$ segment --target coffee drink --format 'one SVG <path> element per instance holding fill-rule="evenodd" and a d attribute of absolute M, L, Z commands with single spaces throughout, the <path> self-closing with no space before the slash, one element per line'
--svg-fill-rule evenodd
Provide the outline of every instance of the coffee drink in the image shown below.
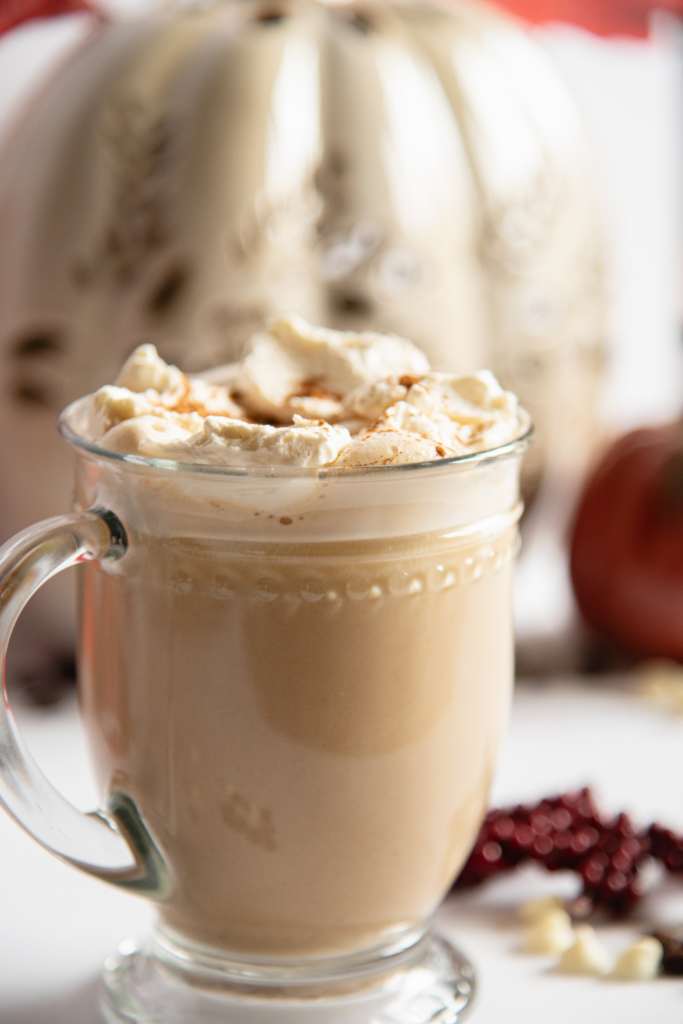
<path fill-rule="evenodd" d="M 161 929 L 168 942 L 243 958 L 327 957 L 366 951 L 419 932 L 448 889 L 467 855 L 482 818 L 509 703 L 512 678 L 510 587 L 518 515 L 516 455 L 487 461 L 486 450 L 512 443 L 524 429 L 524 414 L 488 373 L 462 379 L 430 373 L 421 352 L 404 339 L 338 335 L 290 319 L 278 322 L 256 339 L 242 363 L 193 380 L 163 363 L 149 345 L 136 350 L 116 384 L 82 401 L 72 414 L 75 427 L 101 448 L 133 461 L 96 487 L 81 473 L 79 502 L 111 507 L 128 529 L 128 551 L 117 565 L 90 564 L 82 575 L 81 701 L 102 793 L 129 799 L 161 852 L 167 885 L 159 901 Z M 134 460 L 160 460 L 161 473 L 138 467 Z"/>
<path fill-rule="evenodd" d="M 161 848 L 173 882 L 172 896 L 160 910 L 163 923 L 186 939 L 246 956 L 325 955 L 365 949 L 424 922 L 445 894 L 466 857 L 483 814 L 508 707 L 512 677 L 510 581 L 516 531 L 511 523 L 497 533 L 463 540 L 439 533 L 361 542 L 218 545 L 188 537 L 137 536 L 130 553 L 137 563 L 118 576 L 93 565 L 86 568 L 83 595 L 87 616 L 81 664 L 83 704 L 98 776 L 103 788 L 129 794 Z"/>

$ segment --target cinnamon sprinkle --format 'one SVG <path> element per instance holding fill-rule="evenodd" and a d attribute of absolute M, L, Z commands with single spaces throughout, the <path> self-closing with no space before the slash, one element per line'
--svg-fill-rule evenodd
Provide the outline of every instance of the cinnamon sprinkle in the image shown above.
<path fill-rule="evenodd" d="M 205 417 L 212 415 L 201 402 L 194 400 L 190 397 L 191 386 L 188 376 L 183 374 L 183 391 L 177 402 L 172 406 L 168 410 L 179 414 L 195 412 Z"/>
<path fill-rule="evenodd" d="M 180 414 L 196 413 L 205 418 L 214 415 L 225 415 L 229 416 L 234 415 L 227 411 L 223 413 L 218 413 L 209 409 L 200 401 L 191 397 L 191 382 L 187 375 L 183 375 L 183 391 L 175 403 L 171 405 L 163 405 L 168 411 Z M 264 423 L 271 423 L 266 419 L 254 418 L 244 415 L 240 415 L 239 419 L 244 419 L 245 422 Z M 233 401 L 236 401 L 235 392 L 228 397 Z"/>
<path fill-rule="evenodd" d="M 298 389 L 289 395 L 287 401 L 297 398 L 310 398 L 336 401 L 341 402 L 343 397 L 342 395 L 324 386 L 321 377 L 311 377 L 303 380 L 299 384 Z"/>

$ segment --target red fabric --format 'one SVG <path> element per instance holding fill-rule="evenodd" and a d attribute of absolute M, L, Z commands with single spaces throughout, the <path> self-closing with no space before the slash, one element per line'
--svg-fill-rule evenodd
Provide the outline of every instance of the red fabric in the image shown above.
<path fill-rule="evenodd" d="M 100 13 L 93 0 L 0 0 L 0 35 L 33 18 L 46 18 L 64 14 L 81 12 Z"/>
<path fill-rule="evenodd" d="M 533 23 L 564 22 L 576 24 L 601 35 L 621 35 L 642 36 L 647 34 L 650 14 L 655 9 L 667 10 L 683 16 L 683 0 L 602 0 L 495 0 L 498 5 Z M 94 0 L 0 0 L 0 35 L 30 19 L 80 12 L 100 13 Z"/>
<path fill-rule="evenodd" d="M 572 23 L 604 36 L 616 35 L 647 36 L 650 14 L 657 9 L 666 10 L 683 16 L 683 0 L 608 0 L 495 0 L 498 5 L 533 23 L 561 22 Z"/>

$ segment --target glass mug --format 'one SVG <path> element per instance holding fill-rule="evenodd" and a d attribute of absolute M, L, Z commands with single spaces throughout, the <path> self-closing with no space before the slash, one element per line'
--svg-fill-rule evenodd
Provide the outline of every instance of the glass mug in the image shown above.
<path fill-rule="evenodd" d="M 82 405 L 77 401 L 62 414 L 61 432 L 77 451 L 75 511 L 31 527 L 7 543 L 0 554 L 0 652 L 4 658 L 12 629 L 24 605 L 45 580 L 69 566 L 80 565 L 79 683 L 82 714 L 103 808 L 83 815 L 54 790 L 22 745 L 6 700 L 0 718 L 0 798 L 8 812 L 49 851 L 87 872 L 155 902 L 159 915 L 153 934 L 140 948 L 129 945 L 105 965 L 103 1002 L 109 1020 L 215 1021 L 248 1019 L 247 1006 L 348 1006 L 348 1000 L 370 999 L 376 1021 L 457 1020 L 473 996 L 473 971 L 458 950 L 430 932 L 430 919 L 466 859 L 485 810 L 497 750 L 506 725 L 513 674 L 511 575 L 518 542 L 520 461 L 529 435 L 492 451 L 424 464 L 353 471 L 225 468 L 110 453 L 79 434 Z"/>

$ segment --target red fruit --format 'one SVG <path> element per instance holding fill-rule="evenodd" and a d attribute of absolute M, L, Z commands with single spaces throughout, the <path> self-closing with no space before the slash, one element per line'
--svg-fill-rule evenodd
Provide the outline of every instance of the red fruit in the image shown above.
<path fill-rule="evenodd" d="M 575 517 L 571 539 L 571 575 L 577 602 L 586 622 L 628 651 L 646 656 L 683 660 L 683 453 L 683 421 L 659 427 L 645 428 L 629 433 L 612 446 L 588 480 Z"/>

